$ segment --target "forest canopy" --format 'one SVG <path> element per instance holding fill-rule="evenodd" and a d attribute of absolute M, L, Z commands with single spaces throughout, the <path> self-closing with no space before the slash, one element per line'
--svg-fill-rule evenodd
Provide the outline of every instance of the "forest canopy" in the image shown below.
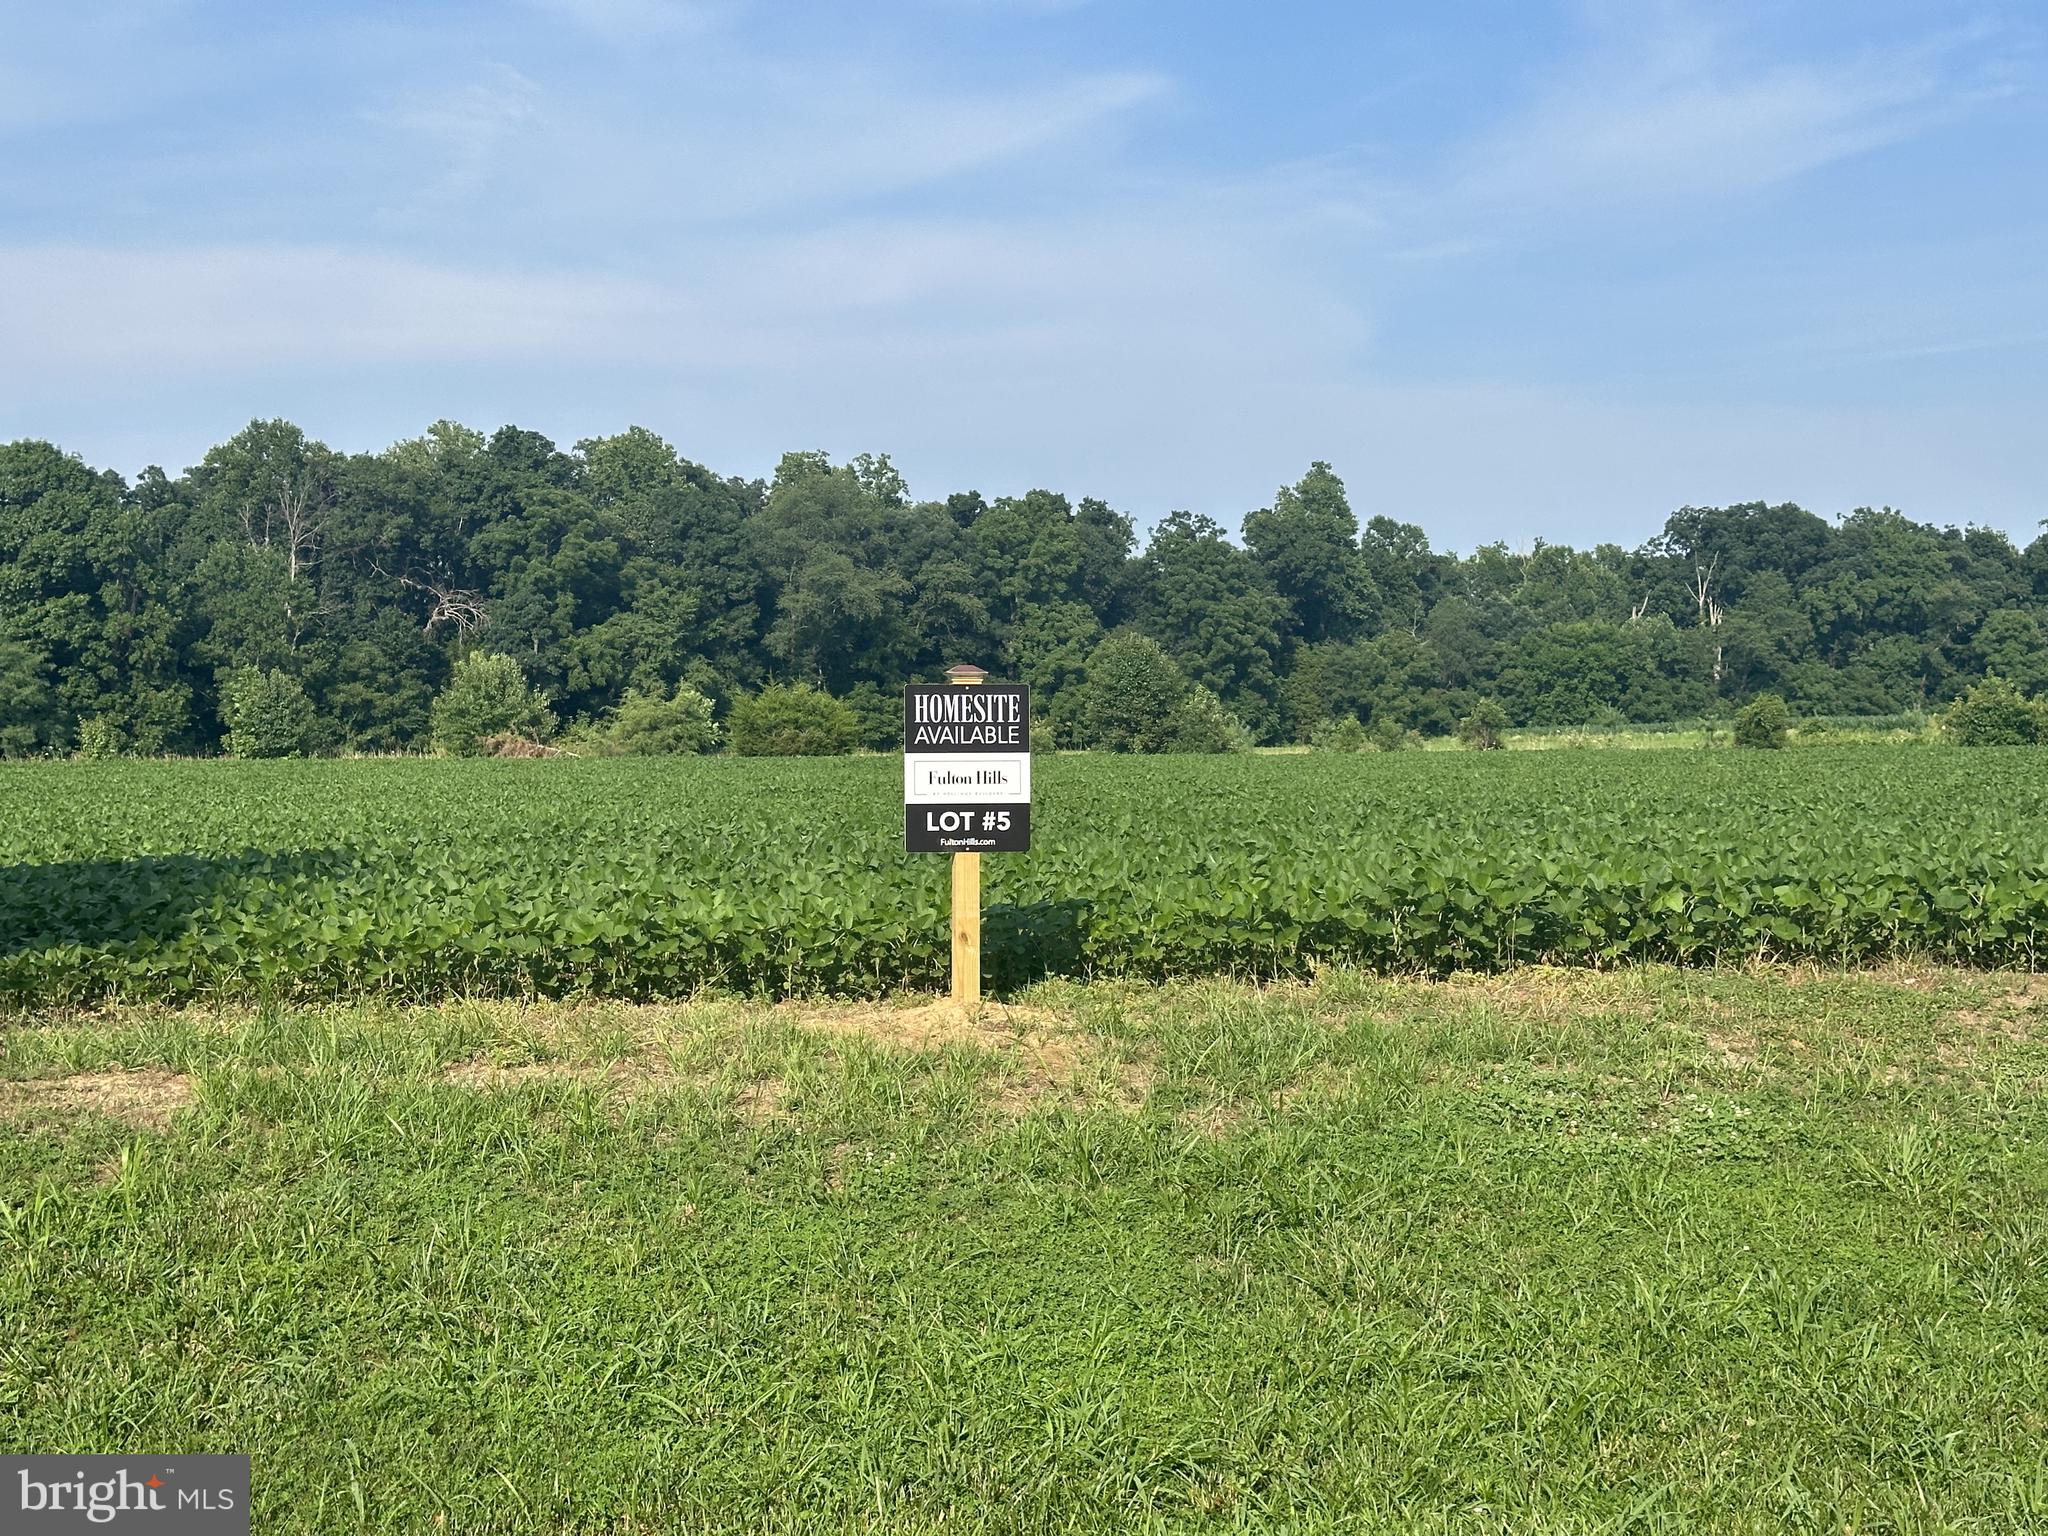
<path fill-rule="evenodd" d="M 1139 539 L 1132 519 L 1100 501 L 1043 490 L 989 501 L 973 490 L 917 501 L 887 457 L 787 453 L 768 482 L 717 476 L 642 427 L 563 448 L 510 425 L 488 436 L 447 421 L 378 454 L 338 454 L 282 420 L 254 422 L 177 478 L 150 467 L 131 483 L 38 440 L 0 446 L 0 754 L 75 750 L 212 753 L 267 731 L 314 751 L 429 749 L 437 703 L 468 656 L 513 657 L 538 719 L 591 726 L 657 701 L 709 699 L 719 721 L 770 684 L 804 685 L 844 701 L 868 745 L 889 744 L 900 685 L 966 658 L 1030 684 L 1047 741 L 1089 745 L 1091 661 L 1108 677 L 1162 651 L 1176 673 L 1157 685 L 1176 698 L 1202 690 L 1261 742 L 1307 740 L 1320 724 L 1351 717 L 1378 729 L 1446 734 L 1492 699 L 1515 726 L 1657 721 L 1721 714 L 1766 691 L 1808 714 L 1886 714 L 1942 704 L 1990 672 L 2032 695 L 2048 687 L 2048 536 L 2021 549 L 1997 530 L 1928 526 L 1893 510 L 1859 509 L 1834 522 L 1790 504 L 1680 509 L 1641 547 L 1490 544 L 1465 555 L 1436 551 L 1422 528 L 1376 512 L 1361 519 L 1341 478 L 1323 462 L 1243 516 L 1237 536 L 1206 515 L 1175 511 Z M 700 720 L 682 735 L 709 743 L 719 727 Z"/>

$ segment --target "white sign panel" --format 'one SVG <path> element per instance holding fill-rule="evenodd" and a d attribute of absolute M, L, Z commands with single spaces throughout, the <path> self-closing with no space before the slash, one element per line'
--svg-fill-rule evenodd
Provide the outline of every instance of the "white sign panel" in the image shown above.
<path fill-rule="evenodd" d="M 1030 802 L 1030 760 L 1028 755 L 1013 756 L 906 753 L 904 759 L 905 804 L 1018 804 Z"/>

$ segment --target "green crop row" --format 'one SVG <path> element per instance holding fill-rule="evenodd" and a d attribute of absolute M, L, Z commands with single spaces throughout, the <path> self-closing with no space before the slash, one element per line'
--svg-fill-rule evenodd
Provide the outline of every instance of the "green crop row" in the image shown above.
<path fill-rule="evenodd" d="M 1328 958 L 1388 970 L 1487 969 L 1515 963 L 1808 957 L 1851 962 L 1908 952 L 2021 968 L 2048 957 L 2048 753 L 2024 749 L 1942 754 L 1866 746 L 1788 754 L 1476 754 L 1173 759 L 1043 758 L 1038 766 L 1033 852 L 985 859 L 985 966 L 999 987 L 1046 974 L 1291 973 Z M 881 759 L 792 761 L 144 763 L 0 765 L 0 1001 L 17 1007 L 127 999 L 381 994 L 417 998 L 474 992 L 670 996 L 712 987 L 776 994 L 938 985 L 947 967 L 945 859 L 902 852 L 899 768 Z"/>

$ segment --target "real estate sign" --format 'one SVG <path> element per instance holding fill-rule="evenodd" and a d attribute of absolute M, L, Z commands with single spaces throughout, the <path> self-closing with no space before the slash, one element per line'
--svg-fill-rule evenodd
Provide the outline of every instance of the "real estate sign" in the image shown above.
<path fill-rule="evenodd" d="M 1030 798 L 1029 691 L 1026 685 L 989 683 L 973 686 L 912 684 L 905 691 L 904 781 L 906 850 L 952 853 L 1027 851 L 1030 839 Z"/>

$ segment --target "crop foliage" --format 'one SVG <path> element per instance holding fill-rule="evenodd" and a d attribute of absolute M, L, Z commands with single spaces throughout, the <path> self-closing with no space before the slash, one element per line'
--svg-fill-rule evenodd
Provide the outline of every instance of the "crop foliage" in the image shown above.
<path fill-rule="evenodd" d="M 2031 968 L 2048 954 L 2048 756 L 2033 747 L 1938 753 L 1911 747 L 1839 747 L 1792 753 L 1505 753 L 1167 757 L 1038 757 L 1032 852 L 984 860 L 984 965 L 997 988 L 1045 975 L 1302 974 L 1329 960 L 1403 974 L 1515 965 L 1806 959 L 1853 963 L 1906 953 Z M 900 771 L 894 759 L 702 759 L 26 763 L 0 766 L 0 998 L 16 1006 L 131 998 L 501 994 L 675 996 L 711 986 L 767 995 L 937 986 L 948 970 L 946 860 L 901 850 Z"/>

